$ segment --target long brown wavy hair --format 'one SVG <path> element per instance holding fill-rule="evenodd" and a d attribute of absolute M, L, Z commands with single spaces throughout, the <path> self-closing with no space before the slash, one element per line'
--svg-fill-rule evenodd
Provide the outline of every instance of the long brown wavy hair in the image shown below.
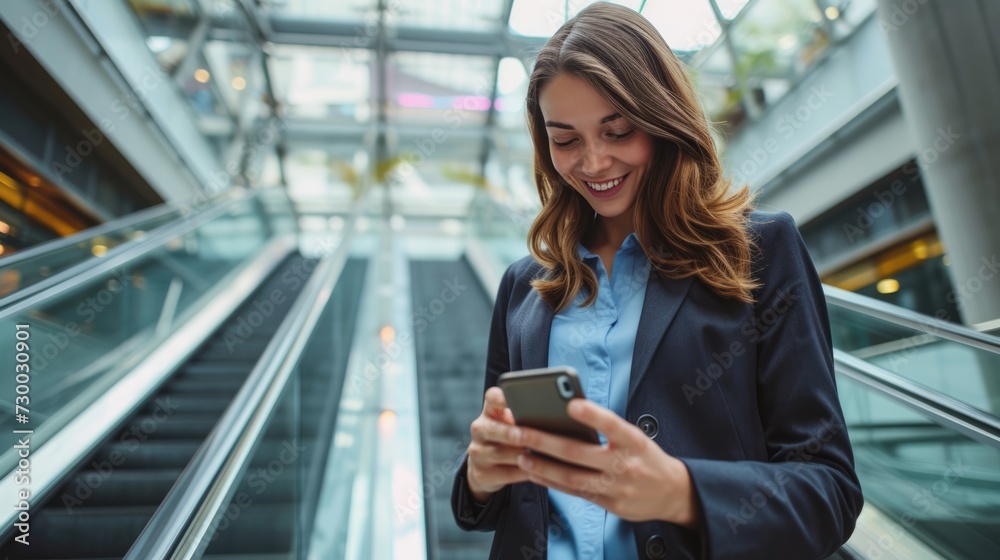
<path fill-rule="evenodd" d="M 655 147 L 646 173 L 641 177 L 632 211 L 636 234 L 654 269 L 667 279 L 695 276 L 719 296 L 749 303 L 753 301 L 752 291 L 759 286 L 751 274 L 753 244 L 746 227 L 753 201 L 748 186 L 730 193 L 730 182 L 724 178 L 707 122 L 686 71 L 656 29 L 636 11 L 614 4 L 594 3 L 565 23 L 541 49 L 530 77 L 526 101 L 529 128 L 535 150 L 535 180 L 542 206 L 530 229 L 527 240 L 532 255 L 548 271 L 531 283 L 543 299 L 557 311 L 569 305 L 582 287 L 589 293 L 584 306 L 596 300 L 597 280 L 593 271 L 580 260 L 575 247 L 595 221 L 595 213 L 585 198 L 564 181 L 552 163 L 548 137 L 539 103 L 539 93 L 548 81 L 562 72 L 585 80 L 634 127 L 651 135 Z"/>

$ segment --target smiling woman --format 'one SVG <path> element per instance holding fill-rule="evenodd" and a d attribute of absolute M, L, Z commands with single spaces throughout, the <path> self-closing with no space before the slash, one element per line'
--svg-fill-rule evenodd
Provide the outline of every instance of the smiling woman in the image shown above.
<path fill-rule="evenodd" d="M 635 231 L 656 271 L 677 278 L 696 276 L 722 296 L 749 302 L 755 284 L 750 274 L 750 241 L 745 228 L 751 201 L 748 188 L 731 193 L 723 173 L 707 123 L 685 69 L 653 26 L 639 14 L 620 6 L 598 2 L 564 25 L 539 53 L 530 79 L 527 100 L 529 127 L 535 148 L 535 180 L 543 207 L 528 236 L 532 255 L 551 273 L 533 284 L 543 298 L 557 309 L 564 309 L 582 288 L 587 288 L 589 305 L 596 296 L 597 279 L 576 255 L 577 240 L 600 256 L 609 269 L 612 256 L 628 234 Z M 614 179 L 626 178 L 615 189 Z"/>
<path fill-rule="evenodd" d="M 530 77 L 526 102 L 535 155 L 535 180 L 542 207 L 529 232 L 530 255 L 510 266 L 501 281 L 490 331 L 483 412 L 470 426 L 472 441 L 453 485 L 452 506 L 457 524 L 466 530 L 495 531 L 491 558 L 826 558 L 850 537 L 863 502 L 834 381 L 829 326 L 821 285 L 795 224 L 788 215 L 756 212 L 746 185 L 733 190 L 723 174 L 707 122 L 683 66 L 650 22 L 628 8 L 604 2 L 593 4 L 565 23 L 540 51 Z M 497 379 L 505 372 L 562 366 L 575 368 L 588 400 L 571 399 L 566 409 L 569 416 L 603 434 L 602 444 L 583 442 L 515 424 Z"/>

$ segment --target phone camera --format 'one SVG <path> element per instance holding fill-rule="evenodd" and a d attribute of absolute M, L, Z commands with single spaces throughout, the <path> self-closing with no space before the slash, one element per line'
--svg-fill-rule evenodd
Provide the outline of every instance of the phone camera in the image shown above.
<path fill-rule="evenodd" d="M 570 378 L 564 375 L 557 378 L 556 383 L 558 390 L 561 396 L 565 399 L 571 399 L 574 395 L 573 387 Z"/>

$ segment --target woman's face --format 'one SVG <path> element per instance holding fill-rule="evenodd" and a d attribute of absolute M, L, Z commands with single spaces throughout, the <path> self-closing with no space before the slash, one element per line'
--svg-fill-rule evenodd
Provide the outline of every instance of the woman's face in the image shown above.
<path fill-rule="evenodd" d="M 552 161 L 555 168 L 566 181 L 585 198 L 596 212 L 606 218 L 615 218 L 630 209 L 635 199 L 640 178 L 647 169 L 653 153 L 653 140 L 649 135 L 635 128 L 623 117 L 584 80 L 567 74 L 559 74 L 545 83 L 539 94 L 539 104 L 547 130 Z"/>

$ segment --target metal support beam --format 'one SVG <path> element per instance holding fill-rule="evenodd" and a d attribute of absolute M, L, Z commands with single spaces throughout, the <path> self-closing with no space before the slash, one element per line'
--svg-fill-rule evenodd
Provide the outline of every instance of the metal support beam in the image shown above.
<path fill-rule="evenodd" d="M 387 52 L 410 51 L 502 57 L 507 56 L 522 56 L 523 51 L 538 50 L 545 43 L 545 38 L 533 38 L 515 37 L 506 28 L 493 32 L 480 33 L 454 30 L 403 27 L 393 28 L 392 37 L 387 37 L 380 29 L 375 35 L 360 22 L 354 24 L 341 22 L 317 20 L 274 13 L 266 17 L 272 31 L 267 39 L 274 43 L 345 48 L 374 49 L 380 36 L 384 37 Z"/>

